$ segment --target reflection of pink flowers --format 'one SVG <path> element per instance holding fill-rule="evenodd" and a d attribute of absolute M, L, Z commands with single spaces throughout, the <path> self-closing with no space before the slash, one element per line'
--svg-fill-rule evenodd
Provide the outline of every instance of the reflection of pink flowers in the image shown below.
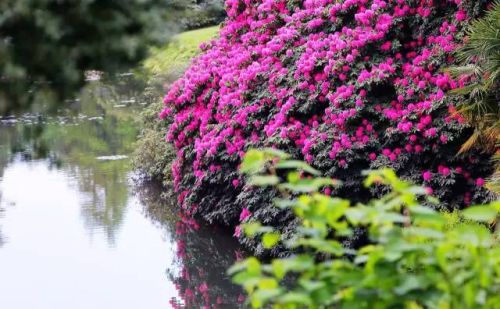
<path fill-rule="evenodd" d="M 198 287 L 200 288 L 198 288 L 201 293 L 205 293 L 208 289 L 208 284 L 207 286 L 206 282 L 204 282 Z"/>
<path fill-rule="evenodd" d="M 239 221 L 240 219 L 240 223 L 241 222 L 245 221 L 249 216 L 250 218 L 251 213 L 247 208 L 243 208 L 240 214 Z"/>
<path fill-rule="evenodd" d="M 221 296 L 217 296 L 216 301 L 217 304 L 222 304 L 223 302 L 223 298 Z"/>

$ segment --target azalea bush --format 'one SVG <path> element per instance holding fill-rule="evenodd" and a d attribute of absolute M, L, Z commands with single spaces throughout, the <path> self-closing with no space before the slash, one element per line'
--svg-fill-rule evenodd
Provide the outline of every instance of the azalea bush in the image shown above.
<path fill-rule="evenodd" d="M 457 152 L 472 130 L 454 107 L 461 98 L 447 96 L 447 92 L 465 84 L 467 79 L 455 79 L 441 69 L 454 63 L 453 53 L 464 39 L 464 29 L 470 19 L 481 14 L 490 1 L 454 0 L 443 1 L 423 0 L 304 0 L 227 0 L 226 5 L 228 17 L 220 32 L 220 37 L 202 46 L 203 53 L 194 60 L 184 76 L 175 83 L 164 99 L 165 107 L 160 116 L 172 120 L 167 136 L 176 148 L 177 159 L 173 165 L 173 175 L 180 202 L 187 211 L 201 216 L 210 221 L 235 225 L 239 223 L 243 207 L 247 207 L 250 217 L 289 231 L 295 219 L 290 211 L 277 210 L 270 201 L 278 194 L 275 188 L 250 189 L 238 171 L 244 152 L 249 148 L 274 147 L 288 152 L 296 159 L 303 160 L 326 175 L 344 181 L 341 187 L 326 187 L 324 193 L 364 201 L 384 193 L 380 187 L 363 188 L 362 170 L 390 167 L 402 178 L 429 187 L 442 202 L 437 206 L 445 209 L 460 208 L 492 198 L 484 187 L 484 178 L 492 173 L 491 153 L 471 152 L 457 157 Z"/>
<path fill-rule="evenodd" d="M 327 178 L 303 178 L 301 172 L 317 174 L 315 170 L 306 164 L 288 159 L 288 155 L 274 151 L 250 151 L 243 162 L 241 170 L 251 175 L 250 184 L 277 186 L 284 197 L 276 201 L 276 207 L 290 208 L 301 221 L 293 239 L 284 241 L 279 231 L 254 221 L 246 223 L 242 228 L 249 237 L 261 237 L 263 245 L 269 248 L 282 241 L 296 253 L 288 257 L 275 259 L 270 262 L 263 262 L 254 257 L 249 258 L 234 265 L 230 270 L 235 282 L 243 286 L 249 295 L 249 301 L 253 308 L 267 307 L 280 308 L 497 308 L 500 301 L 500 248 L 495 224 L 500 212 L 500 202 L 479 206 L 473 206 L 453 214 L 444 214 L 421 205 L 421 200 L 436 203 L 425 188 L 400 180 L 391 169 L 383 169 L 369 172 L 364 182 L 366 187 L 381 186 L 391 188 L 384 196 L 366 203 L 353 204 L 349 201 L 321 193 L 319 188 L 336 183 Z M 352 235 L 356 226 L 367 230 L 368 243 L 358 248 L 347 248 L 338 240 Z M 291 168 L 292 172 L 283 178 L 281 170 Z"/>

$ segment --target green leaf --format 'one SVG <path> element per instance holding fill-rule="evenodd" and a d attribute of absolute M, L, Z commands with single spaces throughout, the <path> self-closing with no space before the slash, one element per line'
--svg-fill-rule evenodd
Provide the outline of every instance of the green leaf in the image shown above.
<path fill-rule="evenodd" d="M 279 183 L 279 179 L 277 176 L 271 175 L 262 176 L 260 175 L 255 175 L 250 178 L 249 183 L 250 185 L 257 186 L 268 186 L 275 185 Z"/>
<path fill-rule="evenodd" d="M 413 214 L 435 214 L 438 212 L 431 208 L 418 205 L 417 205 L 410 207 L 410 212 Z"/>
<path fill-rule="evenodd" d="M 494 220 L 495 220 L 498 215 L 498 211 L 496 209 L 489 205 L 486 205 L 482 206 L 472 206 L 462 211 L 462 215 L 467 219 L 475 221 L 484 222 L 490 222 Z"/>
<path fill-rule="evenodd" d="M 404 295 L 414 290 L 423 289 L 428 286 L 429 283 L 427 279 L 426 280 L 423 276 L 407 275 L 405 276 L 403 280 L 394 290 L 397 295 Z"/>
<path fill-rule="evenodd" d="M 272 270 L 276 278 L 280 280 L 283 279 L 287 272 L 287 268 L 286 270 L 284 264 L 280 259 L 276 259 L 272 261 Z"/>
<path fill-rule="evenodd" d="M 273 289 L 264 289 L 258 290 L 254 293 L 251 296 L 251 303 L 253 308 L 261 308 L 271 299 L 278 296 L 282 293 L 280 289 L 277 288 Z"/>
<path fill-rule="evenodd" d="M 253 274 L 260 274 L 261 272 L 261 265 L 260 261 L 257 258 L 253 257 L 249 257 L 251 258 L 247 258 L 244 262 L 246 264 L 248 273 Z"/>
<path fill-rule="evenodd" d="M 233 275 L 234 274 L 242 271 L 246 269 L 246 264 L 243 260 L 242 262 L 238 262 L 231 266 L 227 271 L 227 272 L 229 275 Z"/>
<path fill-rule="evenodd" d="M 273 201 L 275 206 L 281 209 L 284 209 L 293 207 L 297 202 L 298 201 L 286 199 L 276 199 Z"/>
<path fill-rule="evenodd" d="M 273 247 L 277 244 L 280 239 L 280 234 L 278 233 L 267 233 L 263 235 L 262 241 L 264 248 L 269 249 Z"/>
<path fill-rule="evenodd" d="M 301 170 L 309 173 L 310 174 L 317 176 L 321 174 L 321 172 L 313 168 L 305 162 L 296 160 L 288 160 L 284 161 L 281 161 L 274 166 L 278 169 L 292 169 Z"/>
<path fill-rule="evenodd" d="M 246 272 L 239 272 L 232 277 L 232 281 L 237 284 L 242 285 L 246 287 L 250 287 L 254 286 L 258 283 L 259 279 L 260 278 L 258 274 L 254 274 Z"/>
<path fill-rule="evenodd" d="M 410 235 L 420 237 L 435 239 L 440 239 L 444 237 L 443 233 L 441 231 L 434 229 L 428 228 L 416 227 L 412 226 L 412 227 L 405 228 L 403 231 L 405 235 Z"/>
<path fill-rule="evenodd" d="M 285 183 L 278 185 L 278 188 L 288 190 L 293 192 L 302 193 L 311 193 L 319 191 L 319 189 L 326 186 L 335 185 L 339 183 L 329 178 L 315 178 L 313 179 L 302 179 L 297 181 L 293 183 Z"/>
<path fill-rule="evenodd" d="M 247 151 L 244 157 L 240 167 L 240 170 L 242 173 L 251 174 L 257 173 L 261 171 L 267 162 L 264 157 L 264 153 L 261 151 L 254 149 L 249 149 L 251 150 Z"/>
<path fill-rule="evenodd" d="M 268 278 L 264 277 L 266 278 L 261 278 L 258 284 L 259 289 L 265 289 L 269 290 L 270 289 L 274 289 L 278 287 L 278 282 L 273 278 Z"/>
<path fill-rule="evenodd" d="M 265 148 L 261 150 L 269 159 L 269 157 L 274 158 L 279 158 L 283 160 L 287 159 L 291 156 L 289 154 L 283 151 L 273 148 Z"/>
<path fill-rule="evenodd" d="M 317 290 L 324 287 L 325 285 L 325 283 L 321 281 L 310 280 L 302 279 L 303 280 L 299 280 L 299 283 L 306 291 L 311 292 L 315 290 Z"/>
<path fill-rule="evenodd" d="M 274 231 L 272 227 L 264 226 L 257 222 L 251 222 L 243 224 L 241 224 L 246 236 L 253 237 L 257 234 L 270 232 Z"/>
<path fill-rule="evenodd" d="M 308 295 L 308 294 L 296 292 L 288 292 L 288 293 L 282 296 L 281 296 L 277 299 L 278 303 L 285 304 L 297 304 L 304 305 L 308 306 L 312 304 L 312 299 Z"/>

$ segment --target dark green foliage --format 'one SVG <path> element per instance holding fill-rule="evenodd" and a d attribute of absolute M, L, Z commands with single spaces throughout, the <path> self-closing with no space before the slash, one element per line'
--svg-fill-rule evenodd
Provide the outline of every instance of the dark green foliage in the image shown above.
<path fill-rule="evenodd" d="M 177 10 L 172 14 L 177 14 L 176 18 L 172 18 L 173 21 L 171 26 L 180 30 L 190 30 L 215 25 L 221 23 L 226 16 L 226 13 L 224 9 L 224 0 L 170 0 L 169 3 Z"/>
<path fill-rule="evenodd" d="M 5 0 L 0 2 L 0 114 L 27 107 L 41 100 L 46 90 L 55 90 L 56 97 L 66 98 L 81 86 L 84 80 L 83 70 L 97 70 L 111 72 L 121 71 L 136 64 L 140 60 L 144 58 L 150 45 L 164 42 L 170 35 L 165 26 L 165 13 L 169 7 L 168 2 L 161 0 L 129 0 L 125 1 L 103 0 L 98 1 L 88 0 Z M 54 101 L 54 95 L 47 98 Z"/>
<path fill-rule="evenodd" d="M 141 130 L 133 157 L 133 166 L 140 171 L 146 178 L 162 182 L 171 182 L 171 163 L 175 157 L 175 153 L 172 146 L 165 142 L 165 131 L 168 125 L 165 121 L 160 121 L 158 114 L 162 109 L 162 105 L 161 101 L 157 99 L 157 95 L 155 95 L 155 101 L 145 108 L 141 114 Z"/>

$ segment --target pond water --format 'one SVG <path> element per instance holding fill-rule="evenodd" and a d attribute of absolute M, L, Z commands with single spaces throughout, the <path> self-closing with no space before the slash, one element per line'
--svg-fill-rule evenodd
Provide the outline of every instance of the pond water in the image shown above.
<path fill-rule="evenodd" d="M 230 283 L 225 271 L 242 253 L 228 231 L 201 225 L 179 214 L 172 195 L 160 196 L 167 190 L 152 184 L 140 184 L 135 180 L 129 159 L 138 133 L 136 118 L 142 107 L 138 87 L 126 78 L 111 86 L 95 81 L 85 89 L 69 110 L 47 117 L 30 115 L 0 118 L 0 308 L 16 309 L 117 308 L 237 308 L 242 306 L 243 297 L 239 288 Z"/>

